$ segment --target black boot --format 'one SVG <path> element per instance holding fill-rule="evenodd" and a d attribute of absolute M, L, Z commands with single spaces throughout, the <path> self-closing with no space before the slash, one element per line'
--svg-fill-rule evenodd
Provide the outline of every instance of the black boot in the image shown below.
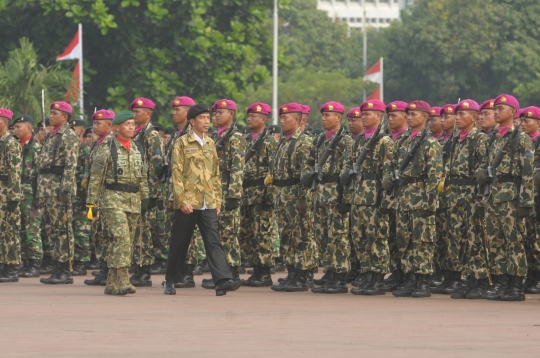
<path fill-rule="evenodd" d="M 201 266 L 202 268 L 203 273 L 207 273 L 210 272 L 209 263 L 208 264 L 208 259 L 203 259 L 202 262 Z"/>
<path fill-rule="evenodd" d="M 467 294 L 466 299 L 484 299 L 488 285 L 488 278 L 484 279 L 475 280 L 475 285 L 469 293 Z"/>
<path fill-rule="evenodd" d="M 73 265 L 73 271 L 70 273 L 74 276 L 86 276 L 87 274 L 87 272 L 86 267 L 82 261 L 76 260 Z"/>
<path fill-rule="evenodd" d="M 26 270 L 20 277 L 30 278 L 35 277 L 40 277 L 40 274 L 39 269 L 41 264 L 41 260 L 28 259 L 28 266 Z"/>
<path fill-rule="evenodd" d="M 240 267 L 236 266 L 233 266 L 231 267 L 230 267 L 232 274 L 233 277 L 232 278 L 233 280 L 238 281 L 240 280 L 238 268 Z"/>
<path fill-rule="evenodd" d="M 357 278 L 360 273 L 359 266 L 361 265 L 354 263 L 352 263 L 351 266 L 351 270 L 347 272 L 346 276 L 345 278 L 347 283 L 351 283 Z"/>
<path fill-rule="evenodd" d="M 503 274 L 497 276 L 493 274 L 494 280 L 493 285 L 488 288 L 484 297 L 488 300 L 500 300 L 501 296 L 508 290 L 510 283 L 510 276 Z"/>
<path fill-rule="evenodd" d="M 100 261 L 96 258 L 95 254 L 92 254 L 89 262 L 85 263 L 85 267 L 89 270 L 95 270 L 100 268 Z"/>
<path fill-rule="evenodd" d="M 422 274 L 417 275 L 419 276 L 418 280 L 417 287 L 412 293 L 411 297 L 416 298 L 424 298 L 431 297 L 430 284 L 430 275 Z"/>
<path fill-rule="evenodd" d="M 239 274 L 245 274 L 246 272 L 246 268 L 244 263 L 242 263 L 238 268 L 237 266 L 237 270 Z"/>
<path fill-rule="evenodd" d="M 523 277 L 519 276 L 510 276 L 511 280 L 509 288 L 501 295 L 500 300 L 503 301 L 525 301 L 525 295 L 523 289 Z"/>
<path fill-rule="evenodd" d="M 21 260 L 20 266 L 19 264 L 18 267 L 18 277 L 23 277 L 22 275 L 24 274 L 28 267 L 28 260 Z"/>
<path fill-rule="evenodd" d="M 371 276 L 368 276 L 368 272 L 362 272 L 364 273 L 360 273 L 357 277 L 357 279 L 352 282 L 351 285 L 355 287 L 360 287 L 365 281 L 369 281 L 371 280 Z"/>
<path fill-rule="evenodd" d="M 316 285 L 320 286 L 324 284 L 326 280 L 332 279 L 334 275 L 334 271 L 329 271 L 326 271 L 323 276 L 319 279 L 313 279 L 313 283 Z"/>
<path fill-rule="evenodd" d="M 11 264 L 4 264 L 4 267 L 2 272 L 0 275 L 0 283 L 17 282 L 19 281 L 18 277 L 19 265 Z"/>
<path fill-rule="evenodd" d="M 40 282 L 47 284 L 73 284 L 73 278 L 71 273 L 69 269 L 69 262 L 65 262 L 61 263 L 57 263 L 56 270 L 49 279 L 41 279 Z"/>
<path fill-rule="evenodd" d="M 184 268 L 183 272 L 178 282 L 174 283 L 174 287 L 177 288 L 193 288 L 195 287 L 195 283 L 193 277 L 193 275 L 194 265 L 185 265 Z"/>
<path fill-rule="evenodd" d="M 164 294 L 169 295 L 176 295 L 176 293 L 175 284 L 171 282 L 166 282 L 165 280 L 164 289 Z"/>
<path fill-rule="evenodd" d="M 258 278 L 260 271 L 261 267 L 257 266 L 255 266 L 254 265 L 253 270 L 248 270 L 248 272 L 249 274 L 249 271 L 253 271 L 251 276 L 246 280 L 244 281 L 243 285 L 246 286 L 252 286 L 252 282 Z"/>
<path fill-rule="evenodd" d="M 40 278 L 40 282 L 46 284 L 52 284 L 52 280 L 58 275 L 59 275 L 61 270 L 60 265 L 56 260 L 53 265 L 53 270 L 50 277 L 46 278 Z M 42 266 L 43 268 L 43 263 Z"/>
<path fill-rule="evenodd" d="M 443 282 L 444 278 L 444 274 L 443 270 L 438 269 L 432 276 L 431 274 L 430 287 L 432 289 L 438 287 Z"/>
<path fill-rule="evenodd" d="M 457 271 L 450 271 L 450 281 L 445 287 L 440 290 L 437 291 L 444 294 L 450 294 L 462 288 L 463 284 L 461 278 L 461 272 Z"/>
<path fill-rule="evenodd" d="M 398 288 L 399 286 L 403 284 L 405 277 L 405 275 L 403 271 L 402 271 L 401 268 L 397 269 L 391 274 L 392 278 L 391 280 L 385 280 L 385 288 L 386 292 L 392 292 Z"/>
<path fill-rule="evenodd" d="M 308 271 L 306 270 L 297 270 L 294 279 L 286 283 L 285 292 L 296 292 L 307 291 L 308 289 L 307 281 L 308 279 Z"/>
<path fill-rule="evenodd" d="M 324 280 L 313 280 L 316 285 L 318 281 L 319 282 L 323 281 L 320 287 L 315 287 L 311 288 L 311 292 L 316 293 L 325 293 L 326 288 L 330 287 L 334 282 L 336 273 L 332 270 L 331 272 L 330 270 L 326 272 L 324 276 L 323 276 Z M 325 275 L 326 277 L 325 279 L 324 277 Z"/>
<path fill-rule="evenodd" d="M 40 274 L 51 274 L 54 272 L 55 268 L 55 264 L 50 256 L 46 256 L 46 254 L 43 258 L 40 269 L 39 268 Z"/>
<path fill-rule="evenodd" d="M 277 272 L 282 272 L 286 270 L 286 266 L 284 263 L 282 258 L 277 258 L 275 261 L 274 271 Z"/>
<path fill-rule="evenodd" d="M 362 290 L 361 295 L 369 295 L 367 296 L 376 295 L 385 295 L 386 291 L 384 281 L 384 274 L 380 273 L 373 272 L 372 275 L 372 279 L 370 283 L 364 289 L 358 288 L 358 290 Z"/>
<path fill-rule="evenodd" d="M 202 288 L 209 289 L 215 289 L 216 287 L 216 286 L 212 279 L 204 279 L 201 285 Z"/>
<path fill-rule="evenodd" d="M 442 283 L 436 287 L 431 289 L 432 293 L 437 294 L 443 294 L 446 290 L 447 287 L 452 280 L 452 271 L 446 270 L 441 270 L 442 276 Z"/>
<path fill-rule="evenodd" d="M 295 271 L 296 270 L 295 268 L 291 266 L 287 266 L 287 271 L 288 273 L 286 277 L 284 278 L 278 278 L 278 282 L 280 283 L 283 282 L 291 277 L 294 277 Z M 291 268 L 293 270 L 293 274 L 294 275 L 290 276 L 290 272 Z"/>
<path fill-rule="evenodd" d="M 346 273 L 335 273 L 334 278 L 329 285 L 325 289 L 325 293 L 330 294 L 335 294 L 348 293 L 348 289 L 346 281 Z"/>
<path fill-rule="evenodd" d="M 84 284 L 88 285 L 95 286 L 101 285 L 101 282 L 104 278 L 106 281 L 108 274 L 108 269 L 107 264 L 105 261 L 101 261 L 100 264 L 100 270 L 98 271 L 96 276 L 91 280 L 84 280 Z"/>
<path fill-rule="evenodd" d="M 201 275 L 203 274 L 202 265 L 201 266 L 202 261 L 199 261 L 197 265 L 195 267 L 193 273 L 195 275 Z"/>
<path fill-rule="evenodd" d="M 166 272 L 166 260 L 159 258 L 157 259 L 156 259 L 154 264 L 152 265 L 150 265 L 149 273 L 152 275 L 165 274 Z"/>
<path fill-rule="evenodd" d="M 411 297 L 413 292 L 417 289 L 417 281 L 418 275 L 417 275 L 413 273 L 407 273 L 409 274 L 405 274 L 405 278 L 403 283 L 392 292 L 393 296 L 398 297 Z"/>
<path fill-rule="evenodd" d="M 252 279 L 251 286 L 254 287 L 263 287 L 272 286 L 273 282 L 271 276 L 271 271 L 270 267 L 263 266 L 258 269 L 259 273 L 257 277 L 253 280 Z"/>
<path fill-rule="evenodd" d="M 533 271 L 529 270 L 532 274 L 532 280 L 531 284 L 527 286 L 526 292 L 530 294 L 539 294 L 540 292 L 540 272 L 538 271 Z"/>
<path fill-rule="evenodd" d="M 316 273 L 318 272 L 318 268 L 315 268 L 311 270 L 308 270 L 307 278 L 306 283 L 308 288 L 313 288 L 314 286 L 314 273 Z"/>
<path fill-rule="evenodd" d="M 469 277 L 466 284 L 462 286 L 463 287 L 459 289 L 450 294 L 451 299 L 466 299 L 468 294 L 475 288 L 477 284 L 477 280 L 473 277 Z"/>
<path fill-rule="evenodd" d="M 151 287 L 152 285 L 151 276 L 149 270 L 150 272 L 150 266 L 148 265 L 144 265 L 141 267 L 139 267 L 138 264 L 135 268 L 135 273 L 130 277 L 130 281 L 133 286 L 138 287 Z"/>
<path fill-rule="evenodd" d="M 284 292 L 288 282 L 294 280 L 296 273 L 296 269 L 292 266 L 287 266 L 287 268 L 288 274 L 286 278 L 282 278 L 278 279 L 278 283 L 277 285 L 275 284 L 271 286 L 271 290 L 278 292 Z"/>
<path fill-rule="evenodd" d="M 226 292 L 238 290 L 243 283 L 243 280 L 221 279 L 218 283 L 215 288 L 216 290 L 216 296 L 221 296 L 226 295 Z"/>

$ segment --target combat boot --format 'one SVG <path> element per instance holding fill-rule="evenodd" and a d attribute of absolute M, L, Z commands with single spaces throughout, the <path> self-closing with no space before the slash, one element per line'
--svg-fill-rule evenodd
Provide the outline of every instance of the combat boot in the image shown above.
<path fill-rule="evenodd" d="M 444 275 L 443 270 L 438 269 L 431 277 L 430 284 L 430 288 L 432 289 L 437 287 L 442 283 L 444 279 Z"/>
<path fill-rule="evenodd" d="M 308 270 L 307 279 L 307 286 L 308 288 L 312 288 L 315 286 L 314 283 L 314 273 L 318 272 L 318 268 L 314 268 L 316 269 Z"/>
<path fill-rule="evenodd" d="M 50 277 L 46 278 L 41 278 L 40 281 L 41 283 L 46 284 L 52 284 L 52 280 L 57 276 L 59 275 L 61 270 L 60 263 L 56 261 L 55 261 L 53 265 L 53 270 Z"/>
<path fill-rule="evenodd" d="M 386 291 L 384 281 L 384 274 L 380 273 L 373 272 L 371 282 L 363 289 L 359 288 L 357 289 L 362 290 L 361 295 L 385 295 Z"/>
<path fill-rule="evenodd" d="M 162 259 L 156 259 L 154 264 L 150 266 L 149 273 L 152 275 L 165 274 L 166 272 L 166 260 Z"/>
<path fill-rule="evenodd" d="M 100 261 L 96 258 L 95 254 L 92 254 L 89 262 L 85 263 L 85 267 L 89 270 L 95 270 L 100 268 Z"/>
<path fill-rule="evenodd" d="M 252 279 L 251 286 L 254 287 L 263 287 L 272 286 L 273 282 L 271 276 L 271 271 L 270 267 L 263 266 L 258 269 L 259 273 L 257 277 L 253 280 Z"/>
<path fill-rule="evenodd" d="M 130 281 L 133 286 L 138 287 L 151 287 L 152 285 L 151 276 L 149 272 L 150 265 L 144 265 L 140 267 L 137 265 L 135 269 L 135 273 L 131 276 Z"/>
<path fill-rule="evenodd" d="M 422 274 L 418 274 L 417 287 L 413 292 L 412 291 L 411 297 L 416 298 L 424 298 L 431 297 L 430 284 L 430 275 Z"/>
<path fill-rule="evenodd" d="M 278 284 L 276 285 L 272 285 L 271 288 L 273 291 L 280 292 L 284 292 L 287 285 L 290 281 L 293 281 L 296 275 L 296 271 L 298 271 L 292 266 L 287 266 L 287 268 L 288 274 L 286 278 L 282 278 L 278 279 Z"/>
<path fill-rule="evenodd" d="M 87 272 L 86 267 L 82 261 L 76 260 L 75 262 L 74 260 L 73 270 L 71 274 L 74 276 L 86 276 L 87 274 Z"/>
<path fill-rule="evenodd" d="M 275 261 L 274 271 L 277 272 L 283 272 L 286 270 L 286 266 L 284 263 L 282 258 L 277 258 Z"/>
<path fill-rule="evenodd" d="M 511 276 L 511 281 L 509 287 L 506 291 L 501 294 L 500 301 L 525 301 L 525 295 L 523 289 L 523 277 L 519 276 Z"/>
<path fill-rule="evenodd" d="M 319 282 L 323 281 L 320 287 L 315 287 L 311 288 L 311 292 L 316 293 L 325 293 L 326 288 L 330 287 L 334 282 L 336 273 L 332 270 L 328 270 L 323 277 L 323 279 L 325 275 L 326 277 L 324 280 L 314 280 L 314 283 L 317 284 L 317 281 Z"/>
<path fill-rule="evenodd" d="M 356 287 L 360 287 L 366 280 L 370 281 L 371 280 L 371 276 L 368 276 L 368 272 L 363 272 L 358 275 L 357 279 L 352 282 L 351 285 Z"/>
<path fill-rule="evenodd" d="M 475 288 L 477 284 L 477 280 L 473 277 L 468 277 L 466 285 L 464 285 L 459 289 L 451 293 L 450 296 L 453 299 L 466 299 L 468 294 Z"/>
<path fill-rule="evenodd" d="M 40 271 L 40 274 L 52 274 L 55 270 L 55 264 L 51 257 L 46 255 L 44 255 L 43 258 L 39 271 Z"/>
<path fill-rule="evenodd" d="M 358 287 L 358 288 L 363 290 L 367 288 L 371 283 L 373 279 L 374 275 L 374 271 L 370 271 L 366 273 L 366 278 Z"/>
<path fill-rule="evenodd" d="M 174 287 L 177 288 L 193 288 L 195 287 L 195 283 L 193 277 L 193 275 L 194 265 L 192 265 L 186 264 L 178 282 L 174 283 Z"/>
<path fill-rule="evenodd" d="M 359 266 L 359 264 L 354 263 L 352 264 L 351 265 L 351 270 L 347 272 L 347 273 L 345 278 L 347 283 L 351 283 L 357 278 L 360 273 Z"/>
<path fill-rule="evenodd" d="M 35 277 L 40 277 L 40 271 L 39 273 L 40 264 L 40 260 L 29 259 L 28 262 L 28 266 L 26 270 L 20 277 L 30 278 Z"/>
<path fill-rule="evenodd" d="M 393 276 L 392 280 L 386 281 L 385 279 L 385 288 L 386 292 L 392 292 L 398 288 L 401 284 L 403 284 L 405 276 L 404 272 L 399 268 L 394 271 L 391 275 L 392 276 Z"/>
<path fill-rule="evenodd" d="M 0 273 L 0 283 L 17 282 L 19 281 L 18 276 L 19 265 L 9 264 L 5 264 L 3 270 L 1 275 Z"/>
<path fill-rule="evenodd" d="M 136 288 L 130 283 L 129 276 L 128 267 L 123 267 L 115 270 L 116 272 L 116 277 L 118 284 L 118 290 L 120 295 L 131 294 L 137 293 L 136 292 Z"/>
<path fill-rule="evenodd" d="M 243 285 L 246 286 L 251 286 L 253 281 L 257 279 L 259 275 L 260 269 L 263 267 L 255 266 L 254 265 L 253 270 L 248 270 L 248 272 L 249 274 L 249 271 L 253 271 L 251 276 L 246 280 L 244 281 Z"/>
<path fill-rule="evenodd" d="M 331 294 L 337 294 L 348 293 L 348 289 L 345 277 L 346 277 L 346 273 L 335 273 L 334 278 L 330 283 L 325 289 L 324 293 Z"/>
<path fill-rule="evenodd" d="M 417 286 L 417 275 L 413 273 L 409 273 L 405 275 L 405 279 L 403 283 L 392 292 L 393 296 L 398 297 L 411 297 L 413 292 L 416 290 Z"/>
<path fill-rule="evenodd" d="M 105 261 L 101 261 L 100 264 L 100 270 L 98 271 L 96 276 L 91 280 L 88 279 L 84 280 L 84 284 L 89 285 L 101 285 L 101 281 L 105 279 L 106 280 L 108 276 L 108 271 L 107 264 Z"/>
<path fill-rule="evenodd" d="M 107 283 L 105 288 L 104 290 L 104 294 L 111 295 L 113 295 L 117 294 L 118 288 L 118 282 L 117 269 L 110 268 L 108 271 Z"/>
<path fill-rule="evenodd" d="M 285 292 L 296 292 L 307 291 L 308 289 L 307 283 L 308 271 L 306 270 L 296 270 L 296 274 L 293 280 L 289 281 L 286 283 Z"/>
<path fill-rule="evenodd" d="M 463 284 L 461 278 L 461 272 L 457 271 L 450 271 L 450 281 L 445 287 L 440 290 L 438 290 L 439 293 L 446 294 L 450 294 L 462 288 Z"/>
<path fill-rule="evenodd" d="M 193 273 L 195 275 L 202 275 L 203 273 L 201 263 L 203 261 L 198 261 L 198 263 L 195 267 Z"/>
<path fill-rule="evenodd" d="M 237 270 L 239 274 L 245 274 L 246 272 L 245 264 L 243 262 L 238 268 L 237 266 Z"/>
<path fill-rule="evenodd" d="M 488 300 L 500 300 L 501 296 L 508 290 L 510 283 L 510 276 L 503 274 L 498 276 L 494 275 L 492 276 L 496 278 L 493 285 L 488 288 L 484 297 Z"/>
<path fill-rule="evenodd" d="M 483 299 L 485 298 L 486 290 L 488 286 L 488 279 L 486 278 L 487 279 L 483 279 L 475 280 L 475 285 L 469 293 L 467 294 L 466 299 Z"/>
<path fill-rule="evenodd" d="M 287 280 L 294 278 L 295 273 L 296 269 L 295 268 L 291 266 L 287 266 L 288 275 L 284 278 L 279 278 L 278 281 L 279 283 L 284 282 Z M 293 271 L 291 276 L 291 270 Z"/>
<path fill-rule="evenodd" d="M 443 278 L 442 283 L 435 288 L 431 288 L 432 293 L 437 294 L 443 294 L 446 290 L 447 287 L 452 280 L 452 271 L 446 270 L 441 270 Z"/>
<path fill-rule="evenodd" d="M 233 266 L 231 267 L 230 267 L 232 274 L 232 279 L 236 281 L 239 281 L 240 279 L 239 275 L 238 266 Z"/>
<path fill-rule="evenodd" d="M 70 270 L 70 266 L 69 262 L 64 262 L 59 264 L 59 270 L 57 275 L 53 277 L 52 281 L 51 279 L 51 284 L 73 284 L 73 278 L 72 274 Z"/>
<path fill-rule="evenodd" d="M 324 274 L 320 279 L 314 279 L 313 282 L 316 285 L 320 286 L 324 284 L 326 280 L 333 279 L 334 273 L 334 271 L 327 270 Z"/>
<path fill-rule="evenodd" d="M 23 277 L 22 275 L 24 274 L 28 267 L 28 260 L 21 260 L 21 261 L 20 265 L 16 265 L 18 270 L 18 277 Z"/>
<path fill-rule="evenodd" d="M 201 266 L 202 270 L 203 273 L 207 273 L 210 272 L 209 263 L 208 264 L 208 259 L 203 259 L 202 262 Z"/>
<path fill-rule="evenodd" d="M 532 273 L 532 280 L 531 284 L 529 284 L 526 290 L 527 293 L 532 294 L 539 294 L 540 292 L 540 272 L 536 271 L 532 271 L 530 270 L 528 271 Z"/>

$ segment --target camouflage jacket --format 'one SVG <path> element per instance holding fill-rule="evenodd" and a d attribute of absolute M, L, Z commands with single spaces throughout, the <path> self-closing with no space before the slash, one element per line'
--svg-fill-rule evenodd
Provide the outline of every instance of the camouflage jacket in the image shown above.
<path fill-rule="evenodd" d="M 274 154 L 277 146 L 277 142 L 271 134 L 267 134 L 260 146 L 258 150 L 245 165 L 244 173 L 243 190 L 243 205 L 252 205 L 260 203 L 267 199 L 270 203 L 274 201 L 270 196 L 263 182 L 268 173 L 270 173 L 274 158 Z M 245 139 L 248 144 L 248 149 L 251 144 L 251 134 L 247 134 Z M 256 185 L 253 184 L 257 181 L 261 182 Z"/>
<path fill-rule="evenodd" d="M 476 186 L 475 173 L 487 154 L 487 136 L 481 132 L 477 128 L 473 128 L 462 143 L 459 139 L 459 134 L 452 140 L 456 143 L 451 144 L 452 151 L 446 161 L 445 172 L 447 175 L 445 179 L 445 193 L 448 200 L 447 207 L 452 208 L 457 206 L 461 206 L 467 203 L 473 204 L 476 200 L 477 195 L 476 190 Z"/>
<path fill-rule="evenodd" d="M 22 164 L 21 185 L 22 191 L 25 196 L 34 196 L 33 187 L 37 179 L 38 157 L 41 146 L 34 138 L 30 138 L 21 148 L 22 152 Z"/>
<path fill-rule="evenodd" d="M 390 193 L 385 193 L 387 192 L 383 191 L 382 199 L 380 207 L 383 209 L 394 209 L 394 211 L 397 207 L 397 202 L 396 198 L 391 198 Z M 392 173 L 395 169 L 394 162 L 395 151 L 399 150 L 398 149 L 398 145 L 401 144 L 401 138 L 404 138 L 402 137 L 408 134 L 407 130 L 403 132 L 394 140 L 390 134 L 389 138 L 394 142 L 394 152 L 390 158 L 391 158 L 390 162 Z"/>
<path fill-rule="evenodd" d="M 37 198 L 44 198 L 52 196 L 57 196 L 62 192 L 66 192 L 75 197 L 77 188 L 75 176 L 78 157 L 79 139 L 73 130 L 66 123 L 54 134 L 51 132 L 47 134 L 41 149 L 39 156 L 39 170 L 37 182 Z M 50 170 L 55 167 L 58 169 L 60 174 L 49 173 L 45 174 L 40 174 L 44 170 Z"/>
<path fill-rule="evenodd" d="M 495 204 L 515 200 L 519 200 L 518 207 L 534 207 L 533 190 L 533 171 L 534 151 L 533 144 L 530 138 L 527 134 L 520 132 L 515 141 L 509 145 L 500 165 L 496 169 L 496 174 L 498 178 L 502 176 L 511 176 L 516 177 L 516 181 L 519 185 L 512 181 L 501 181 L 491 186 L 491 195 L 490 200 Z M 485 156 L 478 170 L 486 170 L 488 166 L 492 163 L 493 159 L 504 144 L 507 138 L 515 130 L 512 126 L 507 133 L 501 138 L 497 132 L 494 140 L 488 148 L 488 155 Z"/>
<path fill-rule="evenodd" d="M 179 138 L 174 144 L 172 156 L 172 177 L 175 198 L 174 205 L 174 209 L 178 210 L 186 204 L 190 204 L 194 209 L 202 209 L 205 203 L 207 208 L 220 208 L 222 203 L 222 194 L 221 179 L 218 156 L 213 140 L 208 136 L 204 135 L 204 145 L 202 148 L 191 129 L 187 134 Z"/>
<path fill-rule="evenodd" d="M 165 184 L 163 182 L 163 193 L 164 203 L 166 207 L 173 208 L 174 206 L 174 189 L 173 184 L 172 175 L 167 177 Z M 165 146 L 165 150 L 164 155 L 168 158 L 171 169 L 172 174 L 172 156 L 174 145 L 180 136 L 178 131 L 171 135 L 168 141 Z"/>
<path fill-rule="evenodd" d="M 216 147 L 217 152 L 219 159 L 219 169 L 221 173 L 222 193 L 222 200 L 224 204 L 226 199 L 233 199 L 242 200 L 243 192 L 244 166 L 244 159 L 246 147 L 246 143 L 242 134 L 238 131 L 234 131 L 228 140 L 223 145 L 221 149 Z M 212 136 L 214 141 L 218 142 L 218 131 L 216 130 Z"/>
<path fill-rule="evenodd" d="M 8 201 L 21 201 L 23 198 L 20 181 L 22 169 L 22 158 L 21 147 L 16 138 L 7 131 L 0 137 L 0 146 L 2 149 L 0 152 L 0 203 L 4 203 Z"/>
<path fill-rule="evenodd" d="M 162 193 L 160 179 L 161 181 L 161 174 L 163 167 L 163 154 L 164 150 L 162 138 L 151 122 L 150 122 L 132 138 L 133 140 L 138 141 L 144 149 L 144 162 L 145 172 L 147 173 L 150 198 L 155 198 L 157 199 L 162 198 Z"/>
<path fill-rule="evenodd" d="M 143 171 L 143 163 L 142 154 L 136 144 L 132 140 L 129 153 L 114 135 L 107 141 L 98 146 L 92 162 L 90 180 L 88 186 L 87 204 L 93 204 L 102 209 L 116 209 L 131 213 L 140 213 L 141 205 L 141 200 L 149 198 L 149 191 L 145 173 Z M 107 189 L 105 184 L 114 184 L 138 186 L 139 191 L 134 193 L 125 191 L 111 190 Z M 118 157 L 116 163 L 116 169 L 112 157 L 113 147 L 115 145 Z"/>
<path fill-rule="evenodd" d="M 88 174 L 87 169 L 88 171 L 87 163 L 89 160 L 91 148 L 86 142 L 82 141 L 79 145 L 78 159 L 76 171 L 77 191 L 77 196 L 73 198 L 73 202 L 79 202 L 84 203 L 87 195 L 87 190 L 82 188 L 81 185 L 82 181 L 86 178 Z"/>
<path fill-rule="evenodd" d="M 310 188 L 305 187 L 299 183 L 301 176 L 305 175 L 309 175 L 314 165 L 314 161 L 312 145 L 312 140 L 298 128 L 288 139 L 286 135 L 283 135 L 277 149 L 274 162 L 273 171 L 273 183 L 276 184 L 276 181 L 281 180 L 293 179 L 298 182 L 292 186 L 276 187 L 279 192 L 282 199 L 288 202 L 293 202 L 299 199 L 304 199 L 308 200 L 310 197 Z"/>
<path fill-rule="evenodd" d="M 94 158 L 100 145 L 104 145 L 109 140 L 115 136 L 111 130 L 101 141 L 95 141 L 92 146 L 89 147 L 89 151 L 88 160 L 86 160 L 85 167 L 86 177 L 82 181 L 87 183 L 85 184 L 87 188 L 86 190 L 88 190 L 88 183 L 90 178 L 91 168 L 93 161 Z"/>
<path fill-rule="evenodd" d="M 443 170 L 442 177 L 444 178 L 448 175 L 447 166 L 450 158 L 451 152 L 451 148 L 454 138 L 459 137 L 459 133 L 457 130 L 456 133 L 450 136 L 448 140 L 444 142 L 444 137 L 445 137 L 444 133 L 438 141 L 441 146 L 442 150 L 442 166 Z M 443 192 L 438 192 L 438 209 L 445 209 L 449 207 L 448 202 L 447 193 L 447 189 Z M 445 185 L 446 187 L 449 183 L 448 177 L 445 181 Z"/>
<path fill-rule="evenodd" d="M 381 182 L 383 178 L 393 178 L 393 168 L 391 160 L 395 147 L 394 141 L 388 136 L 381 133 L 377 142 L 374 148 L 367 156 L 358 171 L 362 173 L 363 178 L 360 182 L 353 176 L 354 188 L 352 202 L 355 205 L 369 206 L 380 205 L 384 196 Z M 365 138 L 365 134 L 363 133 L 357 138 L 358 147 L 352 151 L 343 170 L 342 174 L 349 172 L 352 168 L 362 150 L 369 140 Z"/>
<path fill-rule="evenodd" d="M 441 179 L 442 173 L 442 152 L 440 144 L 428 133 L 423 142 L 414 155 L 412 160 L 402 172 L 403 179 L 418 178 L 416 182 L 405 184 L 398 189 L 398 201 L 403 209 L 408 210 L 424 210 L 435 212 L 438 207 L 438 192 L 437 187 Z M 422 131 L 411 140 L 411 128 L 404 133 L 397 146 L 400 147 L 394 151 L 394 167 L 399 168 L 401 163 L 410 149 L 422 135 Z"/>

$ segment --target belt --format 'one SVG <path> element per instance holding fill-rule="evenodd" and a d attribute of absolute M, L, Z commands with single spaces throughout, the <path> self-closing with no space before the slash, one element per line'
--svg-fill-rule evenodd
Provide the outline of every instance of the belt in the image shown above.
<path fill-rule="evenodd" d="M 473 178 L 454 177 L 450 177 L 450 184 L 462 186 L 472 185 L 476 185 L 476 180 Z"/>
<path fill-rule="evenodd" d="M 321 184 L 331 183 L 335 183 L 339 181 L 339 175 L 331 175 L 325 174 L 320 181 Z"/>
<path fill-rule="evenodd" d="M 110 183 L 106 183 L 105 186 L 106 189 L 116 191 L 132 193 L 138 193 L 139 191 L 139 186 L 137 185 L 124 184 Z"/>
<path fill-rule="evenodd" d="M 21 184 L 32 184 L 32 178 L 30 177 L 21 177 Z"/>
<path fill-rule="evenodd" d="M 39 174 L 48 174 L 63 175 L 65 166 L 50 166 L 52 167 L 40 169 Z"/>
<path fill-rule="evenodd" d="M 382 179 L 382 174 L 380 173 L 366 173 L 362 172 L 361 174 L 361 178 L 363 179 L 374 180 L 378 180 Z"/>
<path fill-rule="evenodd" d="M 510 182 L 515 183 L 519 185 L 521 185 L 522 177 L 518 176 L 515 176 L 507 174 L 505 175 L 499 175 L 498 174 L 497 179 L 499 183 L 508 183 Z"/>
<path fill-rule="evenodd" d="M 423 176 L 415 177 L 408 177 L 402 178 L 401 182 L 401 186 L 414 183 L 423 182 L 427 180 L 427 175 L 421 175 Z"/>
<path fill-rule="evenodd" d="M 0 181 L 5 182 L 9 181 L 8 180 L 8 175 L 0 175 Z"/>
<path fill-rule="evenodd" d="M 244 180 L 243 183 L 243 188 L 248 188 L 252 187 L 263 186 L 264 184 L 264 178 L 259 178 L 261 179 L 248 180 Z"/>
<path fill-rule="evenodd" d="M 273 185 L 277 187 L 286 187 L 295 185 L 300 183 L 300 181 L 299 179 L 291 178 L 293 179 L 275 180 L 273 184 Z"/>

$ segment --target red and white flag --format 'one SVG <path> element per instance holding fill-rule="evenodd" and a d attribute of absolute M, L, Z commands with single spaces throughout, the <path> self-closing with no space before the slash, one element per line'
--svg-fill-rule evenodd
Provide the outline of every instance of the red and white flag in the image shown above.
<path fill-rule="evenodd" d="M 79 24 L 77 32 L 62 54 L 56 57 L 56 61 L 71 60 L 78 60 L 73 73 L 73 79 L 71 87 L 66 93 L 65 101 L 73 103 L 78 100 L 80 102 L 81 114 L 83 107 L 83 69 L 82 65 L 83 61 L 82 52 L 82 24 Z"/>
<path fill-rule="evenodd" d="M 82 47 L 80 43 L 80 39 L 79 32 L 81 30 L 78 30 L 73 38 L 62 54 L 56 57 L 56 61 L 79 59 L 82 57 L 82 50 L 81 52 Z"/>
<path fill-rule="evenodd" d="M 366 71 L 364 78 L 363 76 L 363 81 L 372 83 L 376 83 L 380 85 L 379 87 L 366 98 L 366 100 L 377 99 L 383 101 L 383 58 L 381 57 L 379 61 L 378 61 Z"/>
<path fill-rule="evenodd" d="M 367 100 L 381 100 L 381 96 L 380 85 L 376 90 L 371 93 L 366 99 Z"/>

